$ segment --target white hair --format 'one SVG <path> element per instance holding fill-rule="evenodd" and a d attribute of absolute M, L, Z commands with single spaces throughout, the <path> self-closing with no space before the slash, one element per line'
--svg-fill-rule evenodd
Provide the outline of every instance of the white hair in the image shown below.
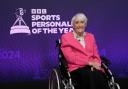
<path fill-rule="evenodd" d="M 87 23 L 87 19 L 88 20 L 85 14 L 83 13 L 78 13 L 74 15 L 71 20 L 71 24 L 73 27 L 73 23 L 74 23 L 76 19 L 84 20 L 85 23 Z"/>

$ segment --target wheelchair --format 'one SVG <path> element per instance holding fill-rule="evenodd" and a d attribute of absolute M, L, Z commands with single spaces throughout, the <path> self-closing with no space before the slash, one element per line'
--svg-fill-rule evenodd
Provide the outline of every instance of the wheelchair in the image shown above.
<path fill-rule="evenodd" d="M 68 67 L 64 56 L 60 48 L 61 44 L 61 43 L 60 39 L 56 41 L 56 46 L 58 47 L 59 53 L 58 52 L 59 66 L 57 68 L 53 68 L 52 72 L 50 73 L 49 82 L 49 89 L 75 89 L 74 84 L 72 81 L 70 73 L 67 69 L 68 69 Z M 109 89 L 120 89 L 120 88 L 119 84 L 115 82 L 114 77 L 112 73 L 108 67 L 108 66 L 110 63 L 107 58 L 106 58 L 102 56 L 101 55 L 102 63 L 101 67 L 104 69 L 106 78 L 107 78 L 109 87 L 111 88 Z"/>

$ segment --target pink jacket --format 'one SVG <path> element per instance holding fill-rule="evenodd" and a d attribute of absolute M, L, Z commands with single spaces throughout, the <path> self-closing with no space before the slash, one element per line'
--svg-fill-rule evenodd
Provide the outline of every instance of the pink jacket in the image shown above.
<path fill-rule="evenodd" d="M 101 65 L 101 60 L 99 56 L 97 47 L 94 36 L 93 35 L 93 34 L 86 32 L 85 40 L 86 44 L 85 49 L 75 37 L 74 39 L 74 36 L 72 32 L 68 32 L 68 33 L 62 35 L 61 39 L 62 45 L 61 44 L 61 49 L 68 63 L 68 65 L 69 69 L 68 69 L 70 72 L 79 68 L 82 67 L 87 66 L 90 61 L 94 61 L 100 63 Z"/>

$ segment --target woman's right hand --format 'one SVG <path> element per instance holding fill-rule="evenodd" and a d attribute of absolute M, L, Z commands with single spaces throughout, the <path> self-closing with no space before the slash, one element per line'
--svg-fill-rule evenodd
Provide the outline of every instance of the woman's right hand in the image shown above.
<path fill-rule="evenodd" d="M 95 62 L 89 62 L 89 65 L 98 70 L 101 70 L 101 65 L 99 63 Z M 91 68 L 91 70 L 92 70 L 92 69 Z"/>

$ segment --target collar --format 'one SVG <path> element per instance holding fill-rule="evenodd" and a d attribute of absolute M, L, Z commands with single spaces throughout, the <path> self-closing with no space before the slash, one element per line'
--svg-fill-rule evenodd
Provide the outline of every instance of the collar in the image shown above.
<path fill-rule="evenodd" d="M 74 31 L 73 30 L 73 34 L 75 38 L 82 38 Z M 86 36 L 86 32 L 84 32 L 82 37 L 84 38 Z"/>

